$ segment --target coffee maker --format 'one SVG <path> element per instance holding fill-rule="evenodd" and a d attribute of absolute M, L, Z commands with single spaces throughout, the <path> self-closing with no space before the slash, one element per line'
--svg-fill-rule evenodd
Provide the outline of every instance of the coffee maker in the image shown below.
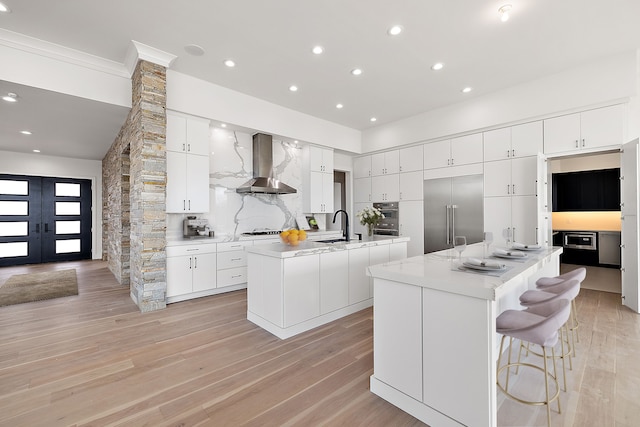
<path fill-rule="evenodd" d="M 208 221 L 205 219 L 197 219 L 196 216 L 187 216 L 183 221 L 183 237 L 186 238 L 209 237 L 210 233 Z"/>

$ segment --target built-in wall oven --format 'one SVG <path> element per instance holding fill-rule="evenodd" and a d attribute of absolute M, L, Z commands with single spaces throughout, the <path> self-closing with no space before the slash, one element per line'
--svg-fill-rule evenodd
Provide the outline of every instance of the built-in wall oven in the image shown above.
<path fill-rule="evenodd" d="M 374 234 L 378 235 L 399 236 L 399 202 L 385 202 L 383 203 L 374 203 L 373 206 L 378 209 L 384 214 L 385 218 L 379 221 L 377 225 L 374 228 Z"/>

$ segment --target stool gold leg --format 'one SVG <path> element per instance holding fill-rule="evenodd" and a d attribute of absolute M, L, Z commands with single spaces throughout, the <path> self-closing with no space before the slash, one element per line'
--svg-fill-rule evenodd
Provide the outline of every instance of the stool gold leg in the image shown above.
<path fill-rule="evenodd" d="M 544 373 L 545 379 L 545 395 L 546 399 L 545 402 L 547 411 L 547 415 L 548 425 L 549 427 L 551 424 L 551 419 L 549 399 L 549 384 L 548 377 L 547 360 L 547 356 L 546 347 L 542 346 L 543 354 Z"/>

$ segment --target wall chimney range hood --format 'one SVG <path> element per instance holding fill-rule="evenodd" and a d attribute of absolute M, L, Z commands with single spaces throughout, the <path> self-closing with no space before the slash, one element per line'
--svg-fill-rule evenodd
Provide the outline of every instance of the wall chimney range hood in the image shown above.
<path fill-rule="evenodd" d="M 296 189 L 285 184 L 276 179 L 272 175 L 273 163 L 272 136 L 266 134 L 258 133 L 253 135 L 253 178 L 236 189 L 237 193 L 251 194 L 255 193 L 262 194 L 286 194 L 297 193 Z"/>

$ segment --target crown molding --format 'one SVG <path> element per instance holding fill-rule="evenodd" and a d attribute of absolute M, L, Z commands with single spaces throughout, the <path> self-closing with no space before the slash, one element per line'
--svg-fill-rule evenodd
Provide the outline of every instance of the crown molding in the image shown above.
<path fill-rule="evenodd" d="M 130 76 L 132 75 L 139 60 L 144 60 L 164 67 L 169 68 L 177 56 L 171 54 L 133 40 L 132 39 L 125 60 L 124 65 L 128 71 Z"/>
<path fill-rule="evenodd" d="M 83 67 L 97 71 L 106 73 L 121 77 L 130 78 L 131 75 L 123 64 L 53 43 L 0 28 L 0 44 L 15 49 Z"/>

